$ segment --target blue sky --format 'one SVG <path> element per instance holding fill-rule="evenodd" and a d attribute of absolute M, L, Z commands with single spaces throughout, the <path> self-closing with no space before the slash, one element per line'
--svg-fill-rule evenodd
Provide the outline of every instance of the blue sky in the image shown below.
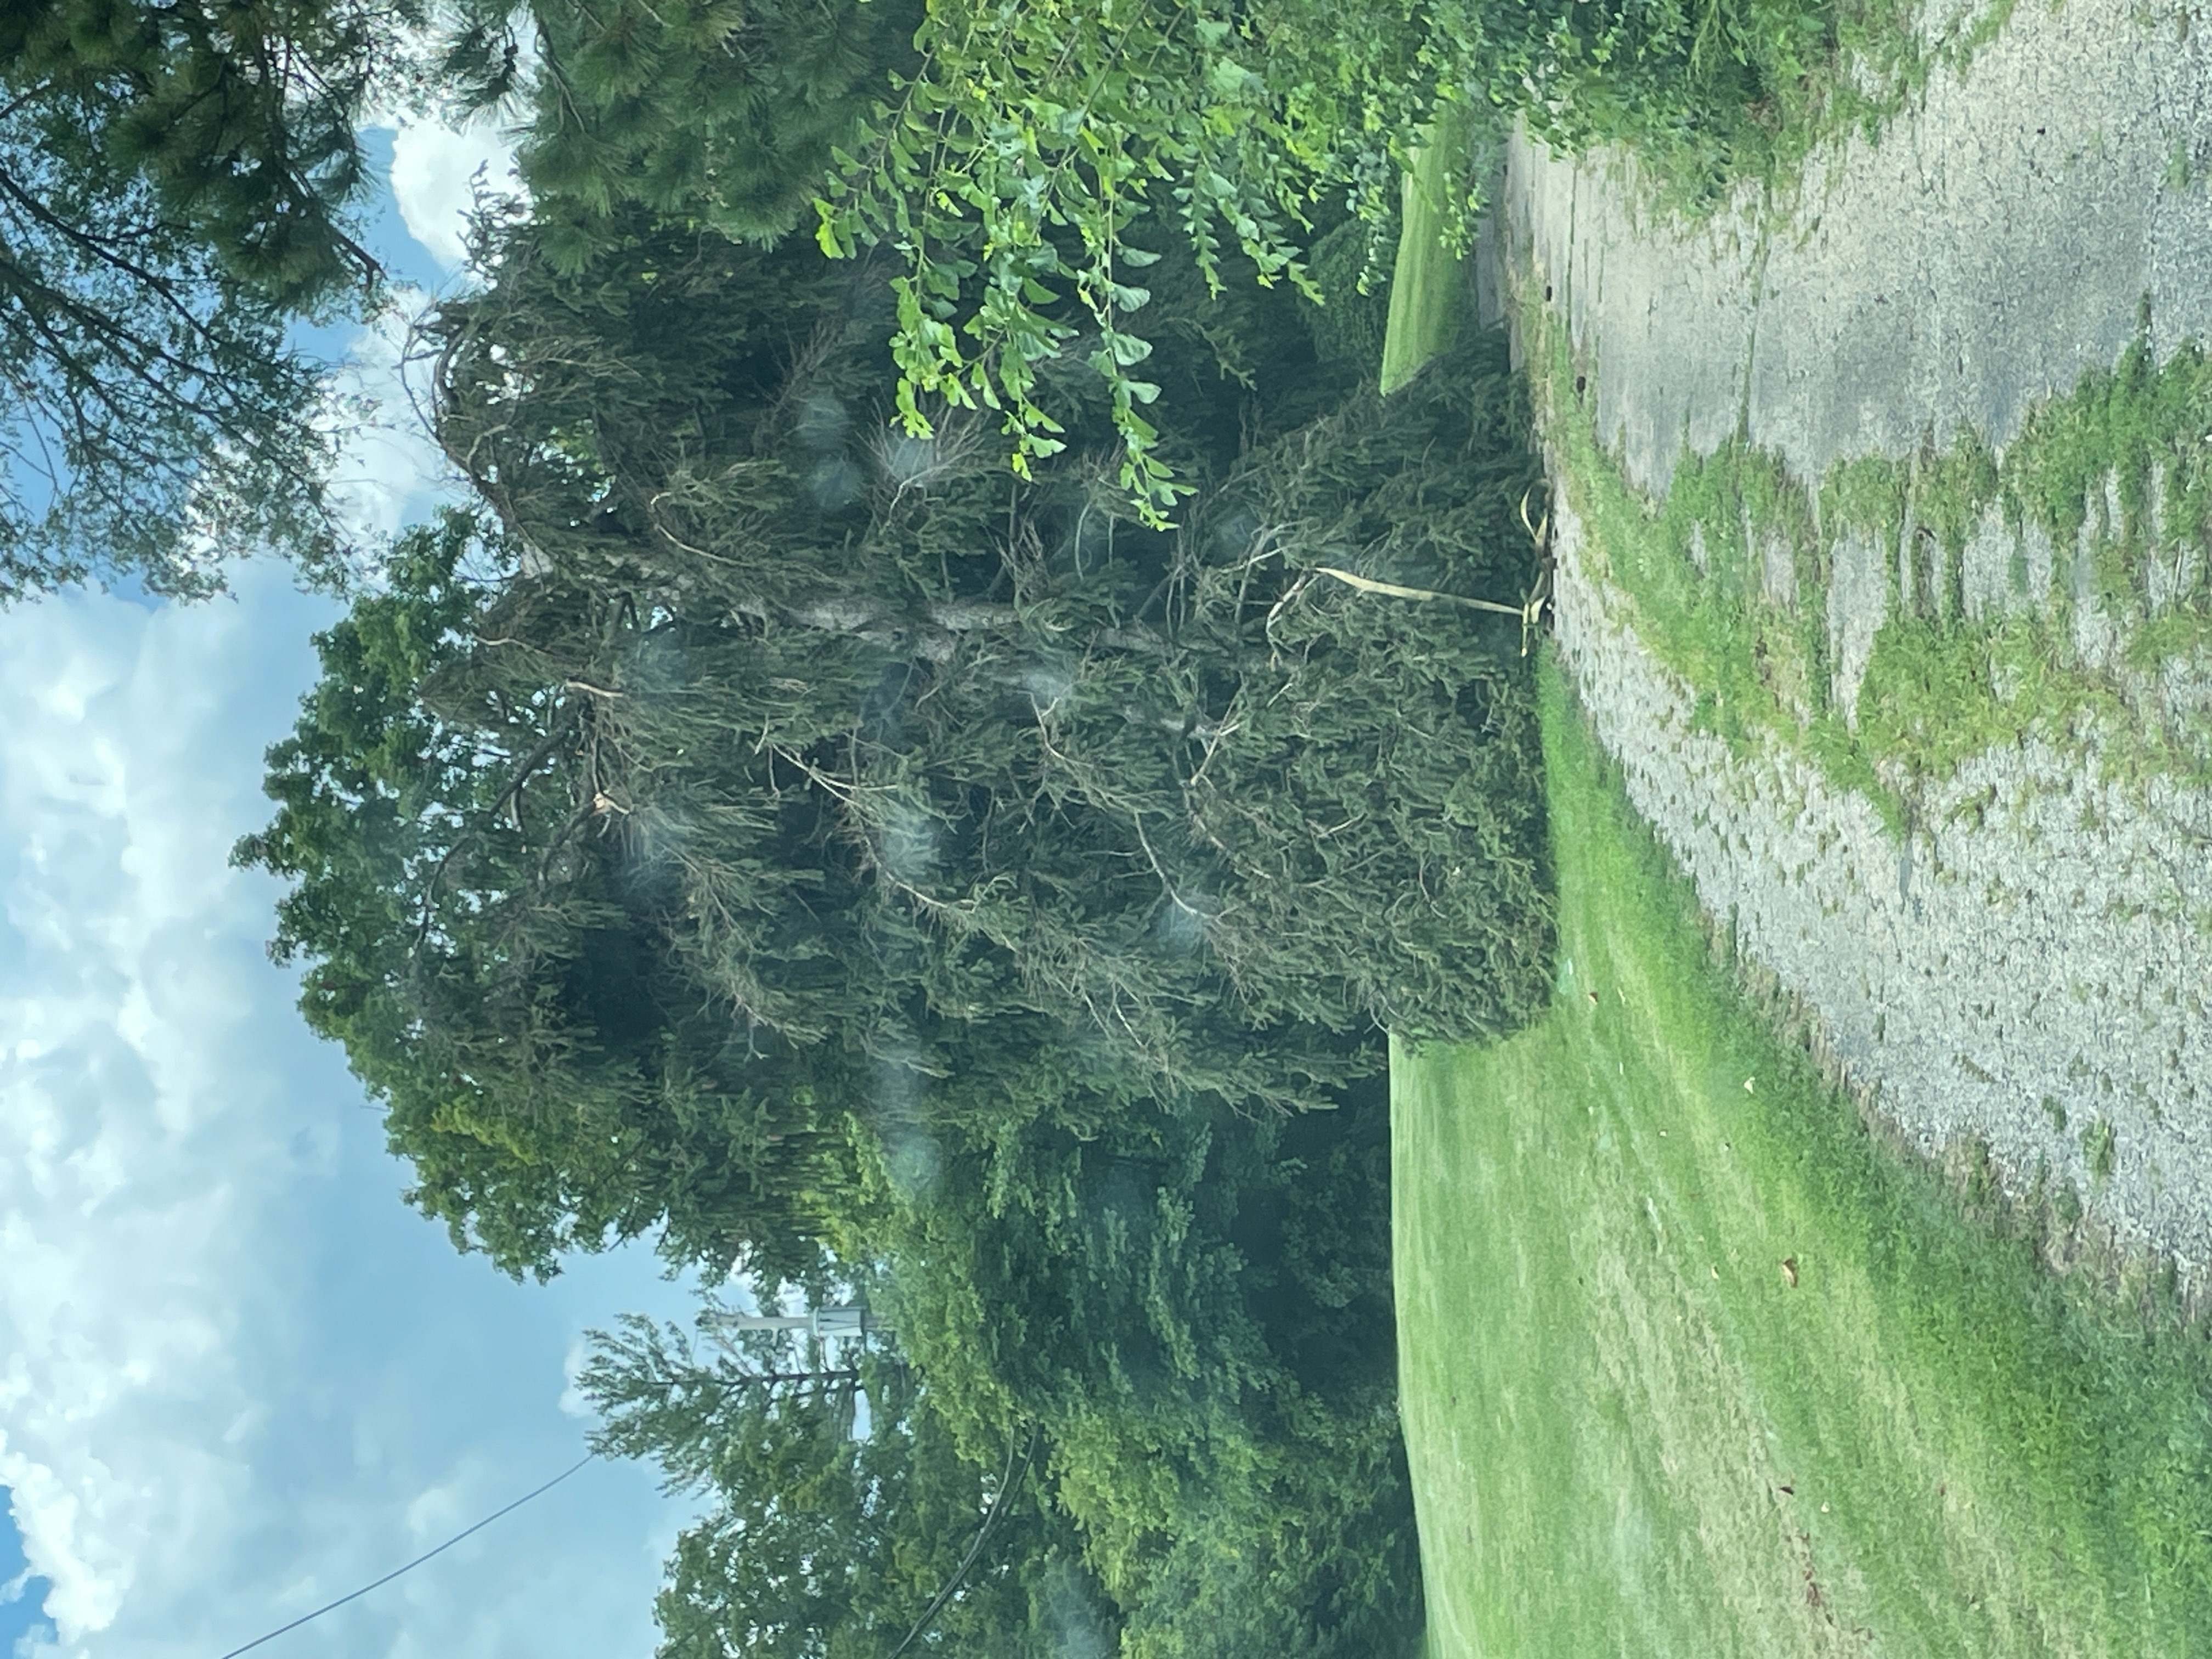
<path fill-rule="evenodd" d="M 642 1249 L 584 1261 L 549 1287 L 508 1283 L 399 1202 L 405 1171 L 385 1153 L 378 1118 L 336 1052 L 313 1041 L 293 1012 L 294 978 L 264 957 L 274 884 L 227 866 L 231 842 L 264 820 L 259 756 L 287 727 L 315 665 L 308 636 L 336 613 L 265 563 L 240 568 L 227 598 L 181 610 L 80 592 L 0 613 L 0 1651 L 27 1659 L 210 1659 L 416 1555 L 573 1462 L 587 1428 L 569 1386 L 585 1331 L 629 1309 L 682 1313 L 690 1300 Z M 651 1599 L 686 1505 L 658 1494 L 647 1470 L 599 1464 L 415 1574 L 261 1650 L 269 1656 L 642 1656 L 652 1650 Z M 419 128 L 377 137 L 392 181 L 380 209 L 379 248 L 400 274 L 434 289 L 457 281 L 457 207 L 495 141 Z M 383 398 L 389 418 L 349 445 L 354 510 L 373 527 L 395 528 L 434 500 L 435 459 L 389 383 L 400 336 L 391 330 L 354 343 L 356 383 Z"/>

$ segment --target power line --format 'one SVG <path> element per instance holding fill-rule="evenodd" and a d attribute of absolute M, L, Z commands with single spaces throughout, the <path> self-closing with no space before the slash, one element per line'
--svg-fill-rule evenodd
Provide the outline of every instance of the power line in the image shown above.
<path fill-rule="evenodd" d="M 588 1453 L 559 1474 L 403 1565 L 352 1592 L 273 1630 L 222 1656 L 222 1659 L 234 1659 L 369 1593 L 439 1555 L 478 1531 L 562 1483 L 593 1460 L 597 1453 Z"/>
<path fill-rule="evenodd" d="M 898 1647 L 892 1651 L 891 1659 L 899 1659 L 927 1629 L 957 1591 L 981 1553 L 982 1547 L 1006 1510 L 1013 1490 L 1025 1479 L 1042 1434 L 1042 1426 L 1034 1427 L 1021 1456 L 1019 1471 L 1015 1470 L 1014 1462 L 1018 1440 L 1010 1444 L 1006 1472 L 1003 1473 L 994 1501 L 964 1558 Z"/>

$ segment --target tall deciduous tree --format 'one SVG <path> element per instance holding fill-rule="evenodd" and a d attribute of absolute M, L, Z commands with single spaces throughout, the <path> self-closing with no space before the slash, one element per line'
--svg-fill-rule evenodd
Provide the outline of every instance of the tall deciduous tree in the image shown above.
<path fill-rule="evenodd" d="M 379 270 L 347 228 L 347 212 L 368 176 L 356 130 L 374 86 L 407 72 L 404 30 L 422 19 L 411 0 L 44 0 L 0 9 L 0 599 L 89 577 L 137 576 L 155 592 L 193 593 L 215 585 L 214 558 L 242 545 L 273 544 L 321 564 L 338 548 L 325 491 L 328 447 L 314 420 L 323 392 L 316 368 L 285 344 L 287 319 L 361 303 L 374 295 Z"/>

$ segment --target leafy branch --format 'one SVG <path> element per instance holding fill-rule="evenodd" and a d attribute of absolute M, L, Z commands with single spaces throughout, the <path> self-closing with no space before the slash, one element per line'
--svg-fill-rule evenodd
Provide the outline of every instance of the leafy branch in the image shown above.
<path fill-rule="evenodd" d="M 918 40 L 924 58 L 895 105 L 878 106 L 870 139 L 855 152 L 836 150 L 837 172 L 816 204 L 819 246 L 834 258 L 888 245 L 905 264 L 895 281 L 898 417 L 912 437 L 933 434 L 927 404 L 999 411 L 1017 475 L 1064 447 L 1064 427 L 1040 400 L 1044 366 L 1079 348 L 1106 387 L 1120 448 L 1117 479 L 1144 524 L 1158 529 L 1188 491 L 1159 453 L 1160 431 L 1146 412 L 1160 391 L 1142 372 L 1153 344 L 1132 321 L 1152 297 L 1132 276 L 1160 257 L 1129 240 L 1138 222 L 1158 210 L 1170 216 L 1212 292 L 1222 289 L 1227 247 L 1242 253 L 1262 286 L 1287 283 L 1322 302 L 1302 254 L 1311 210 L 1331 185 L 1346 186 L 1367 217 L 1387 216 L 1388 158 L 1403 149 L 1384 106 L 1418 115 L 1435 96 L 1417 62 L 1413 83 L 1353 90 L 1356 110 L 1322 92 L 1312 55 L 1285 48 L 1293 7 L 1256 12 L 1199 0 L 1110 0 L 1094 7 L 1048 0 L 1034 5 L 933 5 Z"/>

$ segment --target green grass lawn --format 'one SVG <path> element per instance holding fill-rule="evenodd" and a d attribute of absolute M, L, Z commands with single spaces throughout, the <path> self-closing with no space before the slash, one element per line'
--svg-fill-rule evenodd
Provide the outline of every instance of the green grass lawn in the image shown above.
<path fill-rule="evenodd" d="M 1386 336 L 1379 373 L 1380 389 L 1387 397 L 1452 344 L 1465 311 L 1465 273 L 1461 261 L 1443 240 L 1451 217 L 1447 199 L 1454 149 L 1466 147 L 1465 122 L 1450 118 L 1430 134 L 1401 189 L 1401 235 L 1393 270 Z"/>
<path fill-rule="evenodd" d="M 1611 781 L 1556 672 L 1546 672 L 1547 786 L 1561 912 L 1555 1006 L 1540 1024 L 1496 1046 L 1394 1053 L 1394 1217 L 1402 1405 L 1419 1518 L 1432 1659 L 1826 1654 L 2146 1656 L 2212 1653 L 2212 1348 L 2203 1334 L 2042 1270 L 2021 1230 L 1875 1141 L 1799 1050 L 1782 1044 L 1713 959 L 1689 898 Z"/>

